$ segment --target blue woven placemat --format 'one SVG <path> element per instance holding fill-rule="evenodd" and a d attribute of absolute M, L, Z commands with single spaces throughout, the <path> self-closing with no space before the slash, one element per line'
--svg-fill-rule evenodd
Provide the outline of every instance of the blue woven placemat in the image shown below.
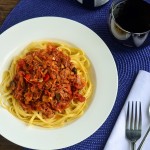
<path fill-rule="evenodd" d="M 105 42 L 108 46 L 115 60 L 117 66 L 119 79 L 119 83 L 118 92 L 115 104 L 111 113 L 103 125 L 95 133 L 85 140 L 73 146 L 66 148 L 68 150 L 103 150 L 103 149 L 112 130 L 116 120 L 123 106 L 132 84 L 139 70 L 142 69 L 150 72 L 150 45 L 142 48 L 129 48 L 125 47 L 114 41 L 108 29 L 107 21 L 108 17 L 108 12 L 112 1 L 110 1 L 105 5 L 94 10 L 90 10 L 85 8 L 81 5 L 75 0 L 21 0 L 20 2 L 13 10 L 7 18 L 4 23 L 0 29 L 0 33 L 4 32 L 7 29 L 13 25 L 20 22 L 31 18 L 45 16 L 56 16 L 68 18 L 79 22 L 87 26 L 97 33 Z M 111 148 L 114 149 L 116 148 Z"/>

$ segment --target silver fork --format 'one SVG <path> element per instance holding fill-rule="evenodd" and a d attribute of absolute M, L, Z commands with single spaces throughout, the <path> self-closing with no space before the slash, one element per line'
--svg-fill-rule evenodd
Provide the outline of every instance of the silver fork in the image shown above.
<path fill-rule="evenodd" d="M 127 114 L 126 119 L 126 135 L 127 139 L 131 142 L 131 150 L 135 150 L 135 146 L 136 148 L 135 144 L 137 140 L 141 137 L 141 133 L 142 119 L 141 104 L 141 102 L 139 102 L 139 107 L 137 105 L 137 100 L 136 103 L 132 101 L 131 114 L 130 111 L 130 102 L 128 102 Z M 135 110 L 135 114 L 134 111 L 134 109 Z M 139 108 L 139 110 L 137 109 Z M 134 108 L 135 106 L 135 109 Z"/>

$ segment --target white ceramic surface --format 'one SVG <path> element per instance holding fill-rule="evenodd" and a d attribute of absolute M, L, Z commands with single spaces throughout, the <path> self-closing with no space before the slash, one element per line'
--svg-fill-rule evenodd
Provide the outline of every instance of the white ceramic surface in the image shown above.
<path fill-rule="evenodd" d="M 116 97 L 118 85 L 118 78 L 116 66 L 113 58 L 108 48 L 101 38 L 91 30 L 85 26 L 77 22 L 68 19 L 56 17 L 41 17 L 28 20 L 20 23 L 10 28 L 0 35 L 0 81 L 4 71 L 9 65 L 11 61 L 12 57 L 22 50 L 22 48 L 28 44 L 33 41 L 47 39 L 55 39 L 67 41 L 71 43 L 84 50 L 86 54 L 90 60 L 94 69 L 95 82 L 93 84 L 95 89 L 92 101 L 89 107 L 83 116 L 66 126 L 58 129 L 46 129 L 39 127 L 33 126 L 29 127 L 23 122 L 13 116 L 3 108 L 0 107 L 0 134 L 10 141 L 15 143 L 24 147 L 43 150 L 54 149 L 62 148 L 70 146 L 82 141 L 94 133 L 104 122 L 110 113 L 114 104 Z"/>

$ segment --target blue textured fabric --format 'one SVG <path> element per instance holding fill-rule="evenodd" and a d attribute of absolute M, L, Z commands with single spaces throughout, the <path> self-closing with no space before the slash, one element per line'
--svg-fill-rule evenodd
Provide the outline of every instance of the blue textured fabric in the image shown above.
<path fill-rule="evenodd" d="M 125 47 L 116 42 L 112 37 L 108 29 L 107 21 L 109 9 L 112 1 L 110 1 L 105 5 L 94 10 L 90 10 L 85 8 L 79 3 L 75 0 L 21 0 L 20 2 L 13 10 L 7 18 L 4 23 L 0 29 L 0 33 L 1 33 L 13 25 L 27 19 L 44 16 L 56 16 L 68 18 L 79 22 L 87 26 L 97 33 L 105 42 L 108 46 L 115 60 L 117 66 L 119 79 L 119 83 L 118 92 L 115 104 L 111 113 L 105 122 L 95 133 L 85 140 L 73 146 L 64 149 L 71 150 L 103 150 L 103 149 L 112 130 L 118 116 L 123 106 L 130 89 L 139 70 L 142 69 L 150 72 L 150 45 L 140 48 L 132 48 Z M 113 150 L 116 148 L 111 148 Z"/>

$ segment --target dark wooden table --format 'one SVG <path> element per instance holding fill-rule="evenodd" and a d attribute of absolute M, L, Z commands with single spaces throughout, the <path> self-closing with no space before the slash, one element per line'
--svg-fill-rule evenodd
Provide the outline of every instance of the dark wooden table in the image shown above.
<path fill-rule="evenodd" d="M 1 26 L 3 22 L 7 16 L 10 12 L 15 6 L 19 1 L 20 0 L 0 0 L 0 24 Z"/>
<path fill-rule="evenodd" d="M 5 19 L 13 8 L 14 8 L 19 1 L 20 0 L 0 0 L 0 26 L 1 26 Z M 0 150 L 22 150 L 23 148 L 17 145 L 16 145 L 9 141 L 4 138 L 0 135 Z"/>

